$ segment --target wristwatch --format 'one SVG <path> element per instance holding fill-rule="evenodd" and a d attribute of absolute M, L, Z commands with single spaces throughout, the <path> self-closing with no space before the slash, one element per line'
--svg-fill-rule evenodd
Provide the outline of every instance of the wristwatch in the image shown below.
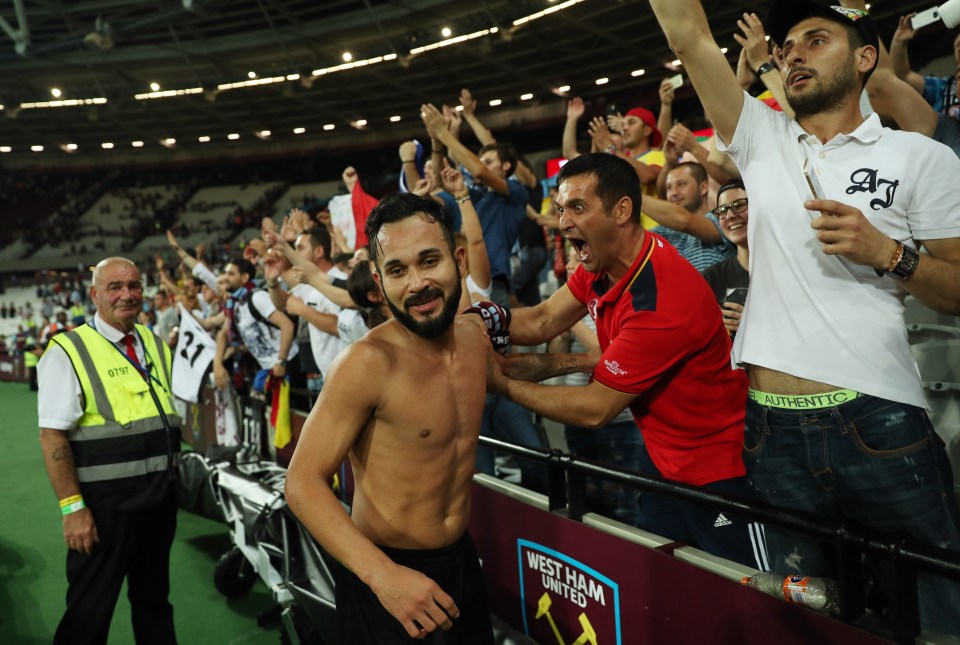
<path fill-rule="evenodd" d="M 919 253 L 914 249 L 899 242 L 898 243 L 897 249 L 893 255 L 887 269 L 883 270 L 875 270 L 878 276 L 881 277 L 886 274 L 892 274 L 905 280 L 909 279 L 915 271 L 919 263 Z"/>
<path fill-rule="evenodd" d="M 773 70 L 775 70 L 778 68 L 771 61 L 767 61 L 759 66 L 755 72 L 757 77 L 760 78 L 765 74 Z"/>
<path fill-rule="evenodd" d="M 277 362 L 283 367 L 286 368 L 288 364 L 288 359 L 284 358 L 285 359 L 281 359 Z"/>
<path fill-rule="evenodd" d="M 888 272 L 905 280 L 910 278 L 915 271 L 919 263 L 919 254 L 916 250 L 900 243 L 898 250 L 899 257 L 896 262 Z"/>

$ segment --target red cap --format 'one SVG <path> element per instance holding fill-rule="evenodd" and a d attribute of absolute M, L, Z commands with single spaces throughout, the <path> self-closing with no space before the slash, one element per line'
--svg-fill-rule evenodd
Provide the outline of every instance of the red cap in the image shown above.
<path fill-rule="evenodd" d="M 654 148 L 659 148 L 663 139 L 663 135 L 656 125 L 656 119 L 651 111 L 642 107 L 636 107 L 627 112 L 626 116 L 637 116 L 653 130 L 650 136 L 650 145 Z"/>

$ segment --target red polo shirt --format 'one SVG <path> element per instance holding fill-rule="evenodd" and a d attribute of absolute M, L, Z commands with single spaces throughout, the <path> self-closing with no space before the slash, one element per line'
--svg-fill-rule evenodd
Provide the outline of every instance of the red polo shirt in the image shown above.
<path fill-rule="evenodd" d="M 610 289 L 605 274 L 587 272 L 581 265 L 566 283 L 573 295 L 586 305 L 596 324 L 602 354 L 592 378 L 607 387 L 637 397 L 630 406 L 651 458 L 664 477 L 697 486 L 746 474 L 742 459 L 744 421 L 747 393 L 747 378 L 743 371 L 730 369 L 731 342 L 712 292 L 703 277 L 662 238 L 647 231 L 643 249 L 625 276 Z"/>

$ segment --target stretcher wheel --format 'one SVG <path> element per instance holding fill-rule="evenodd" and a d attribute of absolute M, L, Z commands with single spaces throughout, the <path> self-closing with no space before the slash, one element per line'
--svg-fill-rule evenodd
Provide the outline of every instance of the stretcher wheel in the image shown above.
<path fill-rule="evenodd" d="M 255 571 L 240 549 L 235 546 L 221 556 L 214 570 L 214 584 L 216 589 L 227 598 L 236 598 L 247 594 L 251 589 L 257 578 Z"/>

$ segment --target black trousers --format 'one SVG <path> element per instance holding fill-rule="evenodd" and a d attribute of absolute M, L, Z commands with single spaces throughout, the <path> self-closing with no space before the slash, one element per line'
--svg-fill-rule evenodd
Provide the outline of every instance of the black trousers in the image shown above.
<path fill-rule="evenodd" d="M 138 645 L 170 645 L 176 643 L 172 605 L 168 602 L 169 584 L 169 556 L 176 528 L 177 502 L 172 490 L 166 501 L 153 508 L 140 511 L 120 511 L 91 507 L 99 538 L 89 556 L 73 550 L 67 552 L 67 608 L 54 637 L 54 645 L 106 644 L 116 603 L 125 577 L 127 581 L 133 630 Z"/>
<path fill-rule="evenodd" d="M 479 558 L 469 535 L 465 533 L 457 542 L 444 548 L 433 550 L 414 550 L 380 547 L 394 562 L 420 572 L 432 579 L 455 601 L 461 616 L 453 621 L 453 628 L 448 631 L 438 630 L 421 640 L 411 639 L 400 622 L 385 609 L 374 592 L 354 574 L 338 563 L 335 568 L 336 586 L 335 592 L 336 606 L 342 637 L 341 645 L 401 645 L 409 643 L 422 643 L 432 645 L 494 645 L 493 633 Z"/>

